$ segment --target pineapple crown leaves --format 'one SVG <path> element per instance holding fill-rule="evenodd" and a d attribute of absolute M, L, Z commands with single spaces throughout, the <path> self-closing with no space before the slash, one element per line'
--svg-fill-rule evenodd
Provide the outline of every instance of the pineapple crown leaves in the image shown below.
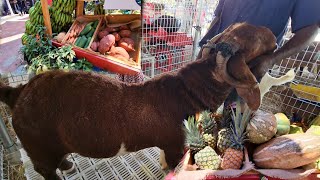
<path fill-rule="evenodd" d="M 232 119 L 233 123 L 231 123 L 230 127 L 232 131 L 233 135 L 233 147 L 238 148 L 243 148 L 243 143 L 248 139 L 245 139 L 247 132 L 245 132 L 245 130 L 250 119 L 252 114 L 252 112 L 249 108 L 247 104 L 245 104 L 245 106 L 243 114 L 241 112 L 241 107 L 240 100 L 238 97 L 236 104 L 236 111 L 234 111 L 231 107 L 232 115 Z"/>
<path fill-rule="evenodd" d="M 185 133 L 186 137 L 186 142 L 185 142 L 188 147 L 190 147 L 190 145 L 194 145 L 205 146 L 205 143 L 202 137 L 198 128 L 197 123 L 195 120 L 194 116 L 190 116 L 189 115 L 188 120 L 184 120 L 184 129 L 183 129 Z"/>
<path fill-rule="evenodd" d="M 204 111 L 202 111 L 199 116 L 199 121 L 203 129 L 208 129 L 213 127 L 214 125 L 213 121 L 214 121 L 212 117 L 211 119 L 211 112 L 208 110 Z"/>

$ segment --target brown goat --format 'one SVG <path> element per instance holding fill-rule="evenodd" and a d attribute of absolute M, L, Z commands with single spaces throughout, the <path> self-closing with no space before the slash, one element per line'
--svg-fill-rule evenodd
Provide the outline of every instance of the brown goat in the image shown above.
<path fill-rule="evenodd" d="M 272 32 L 263 27 L 257 27 L 244 23 L 232 25 L 215 40 L 216 46 L 210 41 L 207 46 L 208 51 L 201 58 L 187 65 L 175 73 L 169 73 L 140 84 L 126 84 L 105 76 L 92 73 L 52 71 L 37 76 L 30 80 L 28 84 L 16 88 L 0 85 L 0 100 L 5 102 L 11 107 L 13 114 L 13 126 L 24 148 L 34 164 L 35 170 L 47 179 L 56 179 L 55 169 L 59 168 L 63 170 L 68 169 L 73 165 L 64 158 L 70 153 L 77 153 L 86 157 L 99 158 L 105 158 L 150 147 L 156 146 L 163 150 L 160 158 L 163 166 L 167 165 L 172 169 L 177 165 L 183 156 L 184 142 L 184 134 L 182 128 L 182 121 L 188 116 L 209 108 L 215 110 L 235 87 L 239 95 L 246 101 L 251 109 L 256 110 L 260 104 L 260 93 L 257 82 L 246 64 L 258 56 L 273 50 L 276 45 L 276 40 Z"/>

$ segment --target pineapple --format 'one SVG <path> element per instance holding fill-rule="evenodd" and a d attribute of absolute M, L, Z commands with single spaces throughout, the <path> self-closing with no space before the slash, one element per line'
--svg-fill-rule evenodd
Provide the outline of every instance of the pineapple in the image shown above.
<path fill-rule="evenodd" d="M 201 150 L 197 153 L 196 153 L 194 157 L 195 161 L 195 162 L 199 167 L 199 168 L 203 169 L 207 169 L 216 170 L 219 168 L 221 161 L 220 157 L 219 156 L 210 146 L 206 146 L 205 148 Z"/>
<path fill-rule="evenodd" d="M 218 169 L 221 161 L 219 156 L 217 154 L 210 146 L 206 146 L 203 138 L 197 126 L 197 122 L 195 120 L 193 116 L 190 116 L 187 121 L 185 119 L 184 123 L 185 127 L 184 130 L 186 134 L 186 145 L 190 150 L 192 155 L 194 155 L 195 161 L 195 162 L 200 168 L 205 169 Z"/>
<path fill-rule="evenodd" d="M 246 134 L 245 130 L 251 116 L 251 112 L 248 108 L 247 106 L 242 116 L 241 114 L 241 110 L 240 101 L 237 101 L 237 103 L 236 114 L 232 109 L 232 116 L 233 124 L 231 124 L 230 129 L 231 129 L 232 135 L 230 139 L 231 143 L 231 145 L 224 153 L 221 164 L 221 168 L 224 169 L 240 169 L 241 166 L 243 161 L 244 151 L 243 153 L 244 147 L 244 142 Z"/>
<path fill-rule="evenodd" d="M 206 144 L 207 145 L 214 149 L 216 145 L 217 137 L 217 133 L 216 135 L 217 129 L 217 125 L 216 121 L 212 118 L 211 117 L 211 112 L 209 111 L 204 111 L 200 113 L 199 120 L 200 123 L 202 128 L 202 135 L 204 140 Z"/>
<path fill-rule="evenodd" d="M 219 132 L 218 131 L 218 136 L 217 147 L 219 151 L 219 152 L 224 153 L 226 149 L 230 147 L 232 143 L 230 140 L 232 135 L 232 131 L 230 128 L 230 126 L 232 122 L 231 116 L 232 114 L 232 108 L 228 107 L 230 108 L 224 108 L 223 113 L 223 118 L 221 121 L 221 128 Z"/>
<path fill-rule="evenodd" d="M 221 129 L 218 133 L 218 136 L 217 147 L 219 151 L 219 152 L 223 153 L 227 150 L 226 149 L 230 147 L 232 143 L 231 140 L 232 134 L 232 130 L 229 128 L 225 128 Z"/>
<path fill-rule="evenodd" d="M 187 122 L 185 119 L 184 124 L 184 129 L 186 137 L 186 142 L 185 142 L 188 149 L 190 149 L 192 154 L 194 154 L 198 152 L 204 148 L 205 147 L 205 143 L 203 139 L 197 126 L 197 122 L 195 121 L 194 116 L 191 116 L 190 118 L 189 116 Z"/>

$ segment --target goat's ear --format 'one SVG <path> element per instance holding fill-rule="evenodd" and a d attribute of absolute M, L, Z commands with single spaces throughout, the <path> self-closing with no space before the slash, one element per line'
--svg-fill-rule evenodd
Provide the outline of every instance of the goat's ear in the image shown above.
<path fill-rule="evenodd" d="M 235 88 L 239 96 L 243 98 L 243 99 L 248 105 L 251 110 L 257 110 L 259 107 L 261 102 L 260 101 L 260 91 L 257 80 L 246 63 L 244 58 L 240 55 L 238 54 L 231 58 L 230 59 L 228 65 L 228 73 L 240 82 L 241 82 L 242 86 L 235 86 Z"/>

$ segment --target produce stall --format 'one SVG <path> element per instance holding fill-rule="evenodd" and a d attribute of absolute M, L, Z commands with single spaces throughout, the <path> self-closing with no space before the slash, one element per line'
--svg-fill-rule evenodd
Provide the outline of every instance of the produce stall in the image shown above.
<path fill-rule="evenodd" d="M 27 42 L 27 35 L 34 35 L 38 34 L 37 29 L 37 25 L 44 25 L 49 36 L 53 35 L 52 44 L 56 47 L 60 47 L 65 45 L 72 46 L 72 50 L 75 52 L 75 56 L 79 59 L 84 58 L 96 67 L 108 71 L 116 73 L 134 75 L 140 72 L 140 62 L 141 58 L 140 51 L 141 47 L 140 34 L 139 30 L 141 25 L 140 14 L 104 14 L 104 10 L 95 11 L 95 15 L 83 15 L 84 7 L 84 1 L 71 0 L 67 1 L 55 0 L 57 1 L 53 1 L 52 6 L 49 7 L 46 1 L 38 1 L 30 11 L 30 19 L 26 23 L 26 33 L 23 37 L 23 42 Z M 76 9 L 75 13 L 76 19 L 73 20 L 73 10 Z M 53 32 L 59 35 L 52 34 Z"/>

